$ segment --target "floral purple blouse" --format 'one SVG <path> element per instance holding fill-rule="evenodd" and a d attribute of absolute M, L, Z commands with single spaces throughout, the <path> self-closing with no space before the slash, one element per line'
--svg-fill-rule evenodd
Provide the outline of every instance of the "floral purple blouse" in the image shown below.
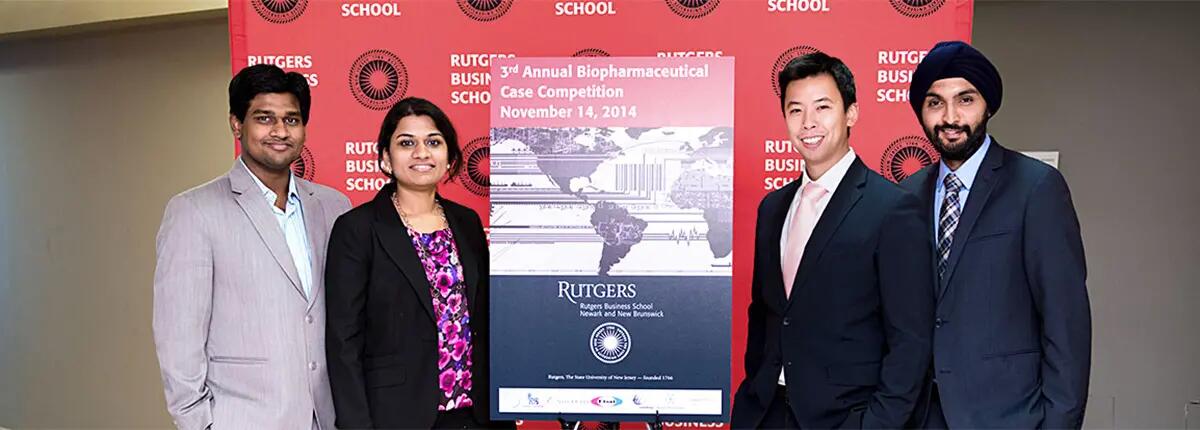
<path fill-rule="evenodd" d="M 466 301 L 466 289 L 461 265 L 451 230 L 447 228 L 430 233 L 420 233 L 410 229 L 409 233 L 422 261 L 427 278 L 430 282 L 433 308 L 437 317 L 438 339 L 438 383 L 443 395 L 439 399 L 438 411 L 444 411 L 474 406 L 468 394 L 472 387 L 472 347 L 469 310 Z"/>

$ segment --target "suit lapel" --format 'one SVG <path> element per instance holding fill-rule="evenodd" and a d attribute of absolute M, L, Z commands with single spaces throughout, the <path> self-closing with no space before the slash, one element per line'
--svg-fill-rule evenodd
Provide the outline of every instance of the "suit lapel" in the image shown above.
<path fill-rule="evenodd" d="M 787 215 L 793 201 L 802 183 L 802 179 L 798 178 L 783 188 L 778 200 L 774 202 L 774 207 L 768 208 L 768 219 L 764 220 L 766 222 L 764 238 L 768 238 L 764 251 L 767 255 L 766 278 L 763 283 L 764 287 L 763 295 L 766 302 L 773 306 L 782 314 L 787 306 L 788 299 L 784 288 L 782 270 L 782 259 L 780 242 L 784 229 Z"/>
<path fill-rule="evenodd" d="M 235 164 L 229 175 L 232 190 L 236 195 L 235 200 L 250 220 L 261 239 L 266 245 L 273 258 L 284 271 L 296 292 L 305 300 L 305 295 L 294 263 L 281 228 L 271 211 L 270 204 L 265 201 L 260 189 L 247 169 Z"/>
<path fill-rule="evenodd" d="M 390 198 L 394 185 L 387 186 L 377 195 L 373 202 L 376 213 L 375 232 L 378 240 L 388 256 L 408 281 L 409 285 L 414 291 L 430 319 L 436 321 L 432 306 L 432 287 L 426 276 L 424 268 L 412 243 L 412 239 L 395 210 Z"/>
<path fill-rule="evenodd" d="M 309 310 L 316 301 L 311 299 L 319 296 L 323 289 L 323 276 L 322 269 L 324 268 L 329 229 L 326 225 L 323 206 L 321 201 L 317 199 L 312 188 L 311 184 L 299 178 L 294 178 L 297 182 L 297 189 L 301 202 L 305 226 L 306 236 L 311 250 L 310 263 L 314 273 L 311 274 L 312 284 L 312 292 L 309 302 Z"/>
<path fill-rule="evenodd" d="M 826 206 L 806 244 L 792 292 L 791 299 L 798 296 L 797 292 L 803 288 L 809 276 L 829 241 L 845 217 L 862 197 L 862 189 L 866 181 L 866 167 L 857 156 Z"/>
<path fill-rule="evenodd" d="M 1002 177 L 995 172 L 1003 165 L 1003 150 L 995 140 L 993 140 L 970 191 L 958 225 L 954 233 L 945 273 L 940 281 L 940 291 L 939 302 L 948 289 L 957 265 L 961 257 L 964 246 L 983 209 L 987 203 L 991 193 L 999 184 Z"/>
<path fill-rule="evenodd" d="M 468 310 L 475 312 L 475 299 L 479 277 L 477 256 L 468 239 L 473 232 L 467 231 L 468 225 L 456 208 L 447 211 L 446 218 L 453 235 L 459 261 L 463 271 L 463 277 L 466 288 Z M 449 204 L 443 203 L 445 209 Z M 442 200 L 439 195 L 438 200 Z"/>

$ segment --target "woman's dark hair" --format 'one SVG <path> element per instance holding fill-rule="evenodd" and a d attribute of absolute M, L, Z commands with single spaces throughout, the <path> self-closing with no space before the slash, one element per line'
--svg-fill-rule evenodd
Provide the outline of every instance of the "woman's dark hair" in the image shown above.
<path fill-rule="evenodd" d="M 303 124 L 308 124 L 311 101 L 310 89 L 306 78 L 298 72 L 286 72 L 277 66 L 264 64 L 260 64 L 244 68 L 235 75 L 229 86 L 229 94 L 230 114 L 234 115 L 240 122 L 244 122 L 251 102 L 258 94 L 267 93 L 289 93 L 295 96 L 299 102 L 302 120 Z"/>
<path fill-rule="evenodd" d="M 442 134 L 447 146 L 449 163 L 448 170 L 447 182 L 457 176 L 461 170 L 463 158 L 456 131 L 447 115 L 433 103 L 425 99 L 414 97 L 406 97 L 400 101 L 389 110 L 383 119 L 377 140 L 377 162 L 382 163 L 383 154 L 390 148 L 391 138 L 402 118 L 410 116 L 427 116 L 432 119 L 437 130 Z M 394 174 L 388 176 L 394 181 Z"/>

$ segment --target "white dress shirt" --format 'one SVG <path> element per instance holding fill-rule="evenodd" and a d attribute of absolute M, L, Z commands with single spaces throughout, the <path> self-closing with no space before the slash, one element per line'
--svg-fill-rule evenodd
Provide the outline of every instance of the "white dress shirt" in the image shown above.
<path fill-rule="evenodd" d="M 285 209 L 281 210 L 275 204 L 278 195 L 270 189 L 248 169 L 243 160 L 239 156 L 239 164 L 248 171 L 258 186 L 272 211 L 285 237 L 287 245 L 304 291 L 307 298 L 311 299 L 312 279 L 311 247 L 307 235 L 304 221 L 302 204 L 296 189 L 296 176 L 290 173 L 288 192 Z"/>

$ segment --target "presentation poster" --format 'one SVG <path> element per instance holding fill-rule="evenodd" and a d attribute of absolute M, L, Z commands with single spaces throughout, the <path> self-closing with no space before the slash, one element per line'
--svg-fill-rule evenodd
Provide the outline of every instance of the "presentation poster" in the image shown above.
<path fill-rule="evenodd" d="M 491 69 L 490 192 L 492 418 L 501 419 L 627 421 L 682 420 L 701 422 L 729 421 L 733 241 L 734 57 L 700 58 L 605 57 L 495 58 Z"/>

